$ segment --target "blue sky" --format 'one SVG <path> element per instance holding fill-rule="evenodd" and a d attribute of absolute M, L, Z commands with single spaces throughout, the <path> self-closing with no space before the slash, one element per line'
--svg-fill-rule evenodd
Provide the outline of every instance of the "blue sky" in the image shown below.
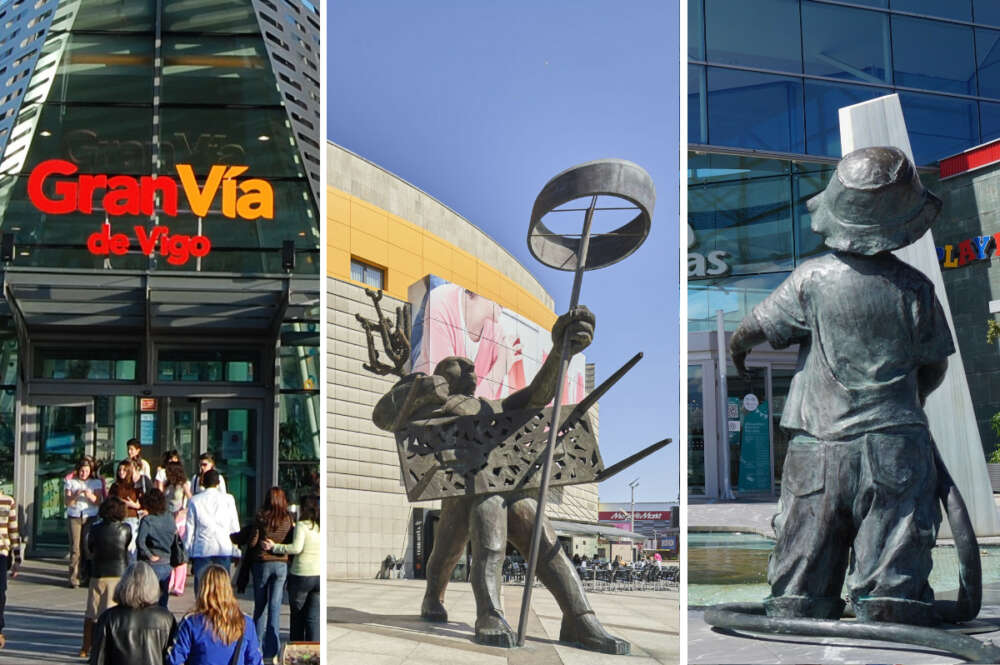
<path fill-rule="evenodd" d="M 556 312 L 566 311 L 573 275 L 543 266 L 528 253 L 526 238 L 532 203 L 544 184 L 563 169 L 588 160 L 613 157 L 632 160 L 650 172 L 658 191 L 652 231 L 645 244 L 624 262 L 584 275 L 581 299 L 597 316 L 596 340 L 585 353 L 602 381 L 640 349 L 646 356 L 600 403 L 600 441 L 606 466 L 664 437 L 676 442 L 600 486 L 601 501 L 628 501 L 627 482 L 639 477 L 636 501 L 668 501 L 679 496 L 678 365 L 679 328 L 678 169 L 678 10 L 676 0 L 475 3 L 466 1 L 336 0 L 328 6 L 327 55 L 327 138 L 392 172 L 430 194 L 487 232 L 534 274 L 556 301 Z"/>

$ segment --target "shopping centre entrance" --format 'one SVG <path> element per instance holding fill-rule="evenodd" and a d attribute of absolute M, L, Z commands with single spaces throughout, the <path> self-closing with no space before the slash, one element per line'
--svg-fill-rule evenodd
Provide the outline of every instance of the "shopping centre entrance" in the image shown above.
<path fill-rule="evenodd" d="M 6 364 L 15 367 L 0 390 L 0 447 L 8 443 L 13 451 L 13 492 L 20 506 L 29 554 L 59 554 L 67 548 L 63 482 L 84 453 L 98 460 L 100 475 L 112 483 L 117 463 L 126 457 L 126 441 L 137 438 L 154 473 L 165 451 L 178 449 L 188 477 L 197 471 L 199 454 L 211 452 L 244 521 L 253 513 L 270 485 L 284 485 L 294 502 L 296 490 L 310 483 L 318 462 L 318 411 L 315 407 L 318 331 L 312 319 L 318 316 L 318 292 L 295 289 L 291 279 L 227 279 L 90 273 L 74 276 L 87 287 L 37 283 L 57 276 L 8 273 L 4 303 L 10 310 Z"/>

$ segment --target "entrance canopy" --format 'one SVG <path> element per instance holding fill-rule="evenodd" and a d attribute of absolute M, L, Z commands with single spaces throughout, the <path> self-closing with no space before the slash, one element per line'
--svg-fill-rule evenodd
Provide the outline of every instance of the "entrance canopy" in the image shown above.
<path fill-rule="evenodd" d="M 578 536 L 582 535 L 593 536 L 597 535 L 608 540 L 619 540 L 626 539 L 641 542 L 647 539 L 645 535 L 605 525 L 589 523 L 583 523 L 560 520 L 551 520 L 551 524 L 557 535 L 568 536 Z"/>
<path fill-rule="evenodd" d="M 192 334 L 215 337 L 238 334 L 242 337 L 275 337 L 283 320 L 307 318 L 307 310 L 319 304 L 318 280 L 313 276 L 247 276 L 214 273 L 210 276 L 196 273 L 165 274 L 144 272 L 34 269 L 8 267 L 4 274 L 3 302 L 0 306 L 0 314 L 13 314 L 20 333 L 33 334 L 85 328 L 89 333 Z"/>

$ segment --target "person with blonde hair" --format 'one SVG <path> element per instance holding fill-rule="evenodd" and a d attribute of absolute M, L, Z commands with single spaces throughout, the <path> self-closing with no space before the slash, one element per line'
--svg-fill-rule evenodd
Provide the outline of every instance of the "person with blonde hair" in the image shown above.
<path fill-rule="evenodd" d="M 160 588 L 156 573 L 147 563 L 141 561 L 130 565 L 114 589 L 114 605 L 102 613 L 95 629 L 91 665 L 130 665 L 137 662 L 146 665 L 163 665 L 166 653 L 177 631 L 177 622 L 168 610 L 158 606 Z"/>
<path fill-rule="evenodd" d="M 263 661 L 261 649 L 253 620 L 241 611 L 233 591 L 228 571 L 221 566 L 212 564 L 205 569 L 199 582 L 195 609 L 182 619 L 174 642 L 168 653 L 168 665 L 228 665 L 232 663 L 243 665 L 262 665 Z"/>

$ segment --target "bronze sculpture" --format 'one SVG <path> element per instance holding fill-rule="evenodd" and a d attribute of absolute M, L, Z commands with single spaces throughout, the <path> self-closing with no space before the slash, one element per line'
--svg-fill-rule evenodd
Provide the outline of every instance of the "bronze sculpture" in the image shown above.
<path fill-rule="evenodd" d="M 746 353 L 766 340 L 776 349 L 799 343 L 799 367 L 792 381 L 780 426 L 790 435 L 778 513 L 773 520 L 777 541 L 767 569 L 772 594 L 761 604 L 732 604 L 708 608 L 705 619 L 713 626 L 796 634 L 860 637 L 924 644 L 947 649 L 980 662 L 996 662 L 997 650 L 974 639 L 937 630 L 908 628 L 974 619 L 981 604 L 981 573 L 976 540 L 960 495 L 936 451 L 922 406 L 925 399 L 940 383 L 954 348 L 951 333 L 929 278 L 890 253 L 922 237 L 938 215 L 942 202 L 922 186 L 913 163 L 897 148 L 879 147 L 856 150 L 842 158 L 826 189 L 808 202 L 813 228 L 835 252 L 804 262 L 741 322 L 729 344 L 735 366 L 746 375 Z M 936 601 L 928 583 L 931 555 L 941 517 L 939 501 L 945 503 L 959 553 L 961 587 L 958 602 Z M 839 596 L 850 564 L 847 586 L 857 624 L 839 623 L 846 602 Z"/>

